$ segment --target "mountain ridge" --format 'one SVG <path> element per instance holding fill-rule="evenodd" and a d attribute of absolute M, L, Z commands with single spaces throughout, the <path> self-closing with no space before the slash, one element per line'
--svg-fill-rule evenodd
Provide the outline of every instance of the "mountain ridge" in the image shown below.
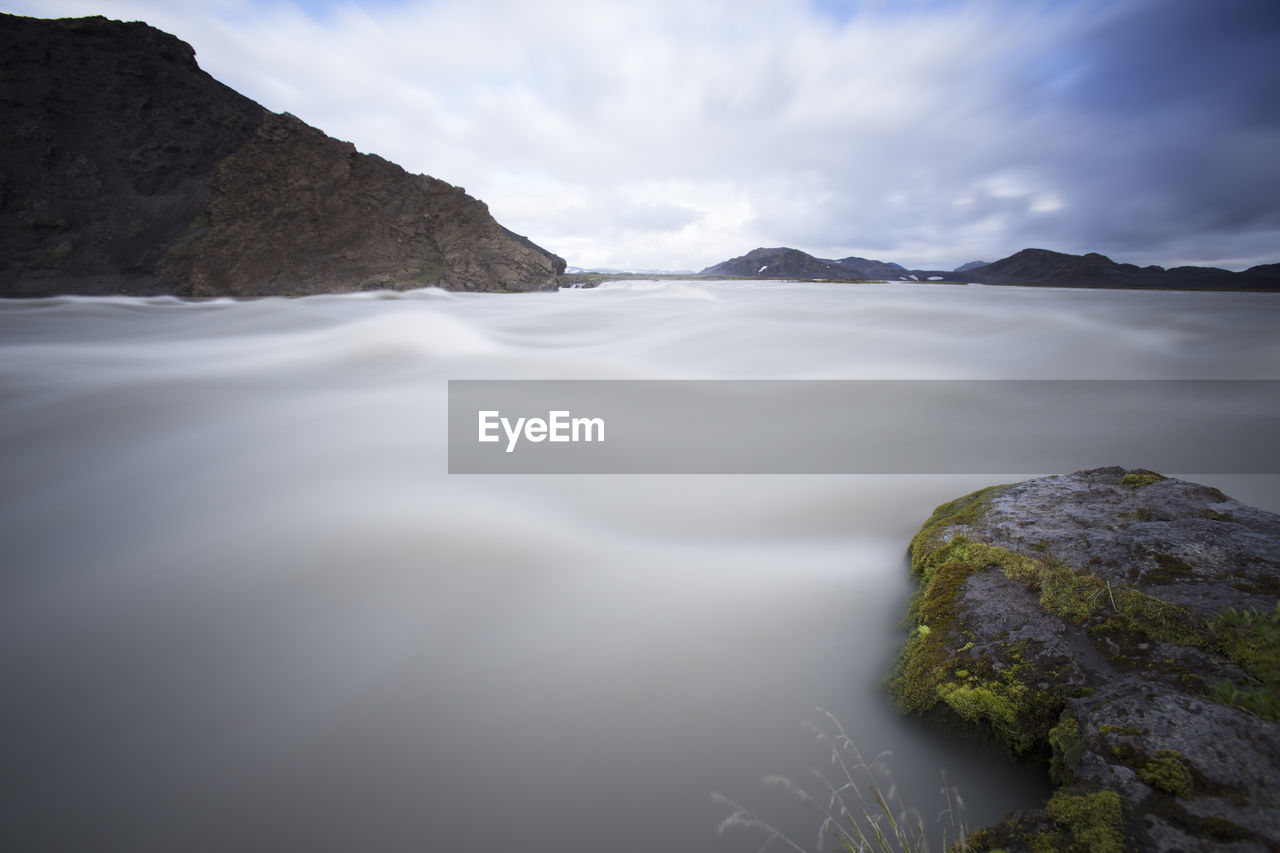
<path fill-rule="evenodd" d="M 1258 265 L 1240 273 L 1218 268 L 1185 266 L 1170 268 L 1119 263 L 1100 253 L 1076 255 L 1029 247 L 996 262 L 966 264 L 954 271 L 907 269 L 900 265 L 854 258 L 837 261 L 819 259 L 793 248 L 758 248 L 746 254 L 705 268 L 699 274 L 768 279 L 929 281 L 1088 288 L 1280 291 L 1280 264 Z M 856 262 L 866 264 L 859 270 Z"/>
<path fill-rule="evenodd" d="M 0 15 L 0 296 L 37 296 L 64 294 L 273 295 L 437 286 L 457 290 L 554 290 L 565 261 L 495 222 L 484 203 L 437 178 L 412 174 L 375 155 L 365 154 L 286 113 L 274 114 L 200 70 L 191 45 L 144 23 L 111 21 L 103 17 L 46 19 Z"/>
<path fill-rule="evenodd" d="M 820 259 L 796 249 L 784 247 L 754 249 L 746 254 L 703 269 L 699 275 L 723 275 L 737 277 L 828 279 L 835 280 L 876 280 L 890 276 L 895 278 L 908 276 L 910 272 L 898 264 L 852 256 L 840 259 Z"/>

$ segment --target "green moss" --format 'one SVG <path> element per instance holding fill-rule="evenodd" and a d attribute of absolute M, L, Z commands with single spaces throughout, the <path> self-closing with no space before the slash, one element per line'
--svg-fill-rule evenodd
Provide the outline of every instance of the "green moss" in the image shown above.
<path fill-rule="evenodd" d="M 958 631 L 955 605 L 964 581 L 978 568 L 962 559 L 945 559 L 931 568 L 911 604 L 909 613 L 916 627 L 903 652 L 889 683 L 901 709 L 911 711 L 924 711 L 934 706 L 938 700 L 937 686 L 950 678 L 953 671 L 960 668 L 953 655 Z"/>
<path fill-rule="evenodd" d="M 1193 577 L 1195 573 L 1194 568 L 1188 563 L 1170 555 L 1161 553 L 1153 553 L 1152 557 L 1157 565 L 1140 573 L 1141 580 L 1146 584 L 1165 585 L 1177 582 L 1178 580 Z"/>
<path fill-rule="evenodd" d="M 1151 596 L 1129 587 L 1116 587 L 1109 592 L 1115 603 L 1113 610 L 1100 625 L 1102 631 L 1113 633 L 1120 632 L 1129 634 L 1135 638 L 1195 647 L 1205 647 L 1208 642 L 1203 618 L 1189 609 Z"/>
<path fill-rule="evenodd" d="M 1143 756 L 1133 744 L 1126 741 L 1114 743 L 1108 745 L 1108 750 L 1116 759 L 1125 764 L 1136 767 L 1141 761 Z"/>
<path fill-rule="evenodd" d="M 1207 817 L 1199 819 L 1197 828 L 1216 840 L 1225 843 L 1234 843 L 1254 839 L 1255 834 L 1224 818 L 1216 817 Z"/>
<path fill-rule="evenodd" d="M 1237 580 L 1231 583 L 1232 588 L 1254 595 L 1280 598 L 1280 574 L 1260 574 L 1251 576 L 1236 574 Z"/>
<path fill-rule="evenodd" d="M 1034 748 L 1042 736 L 1037 727 L 1028 726 L 1027 721 L 1035 716 L 1034 691 L 1016 680 L 991 680 L 976 685 L 948 683 L 937 686 L 938 698 L 962 719 L 972 724 L 988 727 L 1017 754 L 1025 754 Z"/>
<path fill-rule="evenodd" d="M 1127 521 L 1149 522 L 1152 518 L 1152 511 L 1147 507 L 1139 507 L 1138 510 L 1119 513 L 1117 517 L 1120 520 Z"/>
<path fill-rule="evenodd" d="M 1092 853 L 1123 853 L 1125 846 L 1123 832 L 1123 798 L 1114 791 L 1103 790 L 1087 794 L 1054 793 L 1046 805 L 1046 811 L 1057 827 L 1058 832 L 1041 834 L 1055 837 L 1044 839 L 1053 843 L 1048 849 L 1060 851 L 1088 851 Z M 1032 849 L 1039 849 L 1034 843 Z"/>
<path fill-rule="evenodd" d="M 1155 472 L 1140 470 L 1128 473 L 1123 476 L 1121 480 L 1121 484 L 1126 487 L 1131 489 L 1135 489 L 1161 481 L 1167 478 Z"/>
<path fill-rule="evenodd" d="M 1187 798 L 1192 792 L 1192 776 L 1182 755 L 1177 750 L 1157 750 L 1154 756 L 1142 764 L 1138 771 L 1139 778 L 1153 788 L 1178 797 Z"/>
<path fill-rule="evenodd" d="M 1201 517 L 1220 522 L 1232 523 L 1236 521 L 1234 517 L 1230 512 L 1222 512 L 1216 511 L 1210 508 L 1207 508 L 1201 511 Z"/>
<path fill-rule="evenodd" d="M 909 552 L 912 556 L 912 571 L 917 572 L 917 561 L 930 551 L 942 544 L 937 536 L 946 527 L 971 523 L 977 520 L 986 510 L 992 499 L 998 496 L 1008 489 L 1010 485 L 996 485 L 979 490 L 938 506 L 910 542 Z"/>
<path fill-rule="evenodd" d="M 909 616 L 916 626 L 887 684 L 902 711 L 927 712 L 941 705 L 966 722 L 988 729 L 1015 753 L 1024 755 L 1043 743 L 1063 704 L 1062 691 L 1038 689 L 1030 683 L 1042 681 L 1042 673 L 1033 672 L 1017 647 L 1002 648 L 1003 658 L 995 662 L 985 657 L 960 657 L 956 651 L 973 645 L 964 641 L 964 626 L 959 624 L 957 604 L 966 579 L 980 571 L 998 568 L 1008 576 L 1023 577 L 1035 574 L 1037 563 L 1030 558 L 960 537 L 927 553 L 915 552 L 916 573 L 922 583 L 909 608 Z"/>
<path fill-rule="evenodd" d="M 1092 575 L 1074 571 L 1067 565 L 1058 561 L 1047 561 L 1039 566 L 1038 570 L 1025 579 L 1037 587 L 1040 593 L 1039 603 L 1047 611 L 1066 621 L 1077 624 L 1083 623 L 1108 606 L 1109 597 L 1106 593 L 1106 582 Z"/>
<path fill-rule="evenodd" d="M 1050 764 L 1050 777 L 1059 784 L 1064 784 L 1070 781 L 1087 744 L 1081 735 L 1079 724 L 1073 713 L 1068 709 L 1064 709 L 1057 725 L 1049 733 L 1048 737 L 1052 752 Z"/>

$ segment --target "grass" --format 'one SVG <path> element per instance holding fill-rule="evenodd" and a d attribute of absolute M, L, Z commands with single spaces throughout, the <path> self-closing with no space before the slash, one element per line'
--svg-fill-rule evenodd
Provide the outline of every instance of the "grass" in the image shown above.
<path fill-rule="evenodd" d="M 879 758 L 870 764 L 866 761 L 833 715 L 822 709 L 817 709 L 825 719 L 824 725 L 807 725 L 828 750 L 836 771 L 832 779 L 816 769 L 812 771 L 822 793 L 815 795 L 788 778 L 774 775 L 764 777 L 765 784 L 780 787 L 813 809 L 820 822 L 815 850 L 829 849 L 825 843 L 832 842 L 842 851 L 879 851 L 883 853 L 927 853 L 930 849 L 924 821 L 919 812 L 902 803 L 886 767 Z M 729 829 L 742 829 L 758 833 L 764 838 L 759 853 L 771 847 L 805 853 L 809 850 L 755 813 L 721 794 L 712 793 L 714 801 L 731 809 L 731 814 L 718 824 L 718 832 L 723 836 Z M 967 831 L 963 821 L 963 803 L 957 790 L 943 786 L 945 805 L 940 817 L 946 816 L 958 837 L 950 846 L 944 834 L 940 850 L 967 851 Z M 887 779 L 888 794 L 877 779 L 877 770 Z"/>
<path fill-rule="evenodd" d="M 1243 687 L 1226 680 L 1214 685 L 1210 694 L 1215 700 L 1239 707 L 1271 720 L 1280 720 L 1280 601 L 1270 614 L 1253 609 L 1246 611 L 1228 608 L 1209 621 L 1208 632 L 1214 644 L 1231 660 L 1245 670 L 1250 680 Z"/>

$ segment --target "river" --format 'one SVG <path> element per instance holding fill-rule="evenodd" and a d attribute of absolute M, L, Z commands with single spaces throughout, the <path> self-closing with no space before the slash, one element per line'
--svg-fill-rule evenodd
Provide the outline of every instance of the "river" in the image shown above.
<path fill-rule="evenodd" d="M 1280 297 L 1269 294 L 1121 292 L 946 285 L 632 282 L 547 294 L 496 295 L 423 292 L 247 300 L 76 298 L 0 302 L 0 675 L 4 688 L 0 843 L 5 849 L 623 851 L 734 853 L 759 849 L 762 836 L 715 827 L 729 812 L 710 795 L 720 791 L 814 848 L 821 818 L 761 777 L 777 772 L 809 786 L 809 767 L 828 767 L 823 747 L 803 725 L 828 708 L 867 757 L 884 754 L 902 796 L 937 833 L 943 782 L 962 793 L 970 825 L 990 823 L 1012 808 L 1036 806 L 1049 788 L 1044 769 L 1011 763 L 989 745 L 897 716 L 880 686 L 900 644 L 909 594 L 904 545 L 935 505 L 982 486 L 1054 471 L 953 475 L 449 475 L 445 428 L 448 379 L 1280 379 Z M 1244 501 L 1280 510 L 1276 476 L 1199 477 Z"/>

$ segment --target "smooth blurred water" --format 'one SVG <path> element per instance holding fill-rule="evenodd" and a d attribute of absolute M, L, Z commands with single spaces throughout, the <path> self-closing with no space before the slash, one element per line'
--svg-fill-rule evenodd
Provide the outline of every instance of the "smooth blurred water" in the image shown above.
<path fill-rule="evenodd" d="M 826 754 L 802 724 L 829 708 L 868 757 L 888 750 L 901 794 L 935 826 L 942 772 L 963 793 L 972 825 L 1042 799 L 1048 785 L 1041 768 L 1013 766 L 989 746 L 938 732 L 894 713 L 880 686 L 898 648 L 908 594 L 904 544 L 935 505 L 983 485 L 1053 471 L 995 472 L 989 477 L 449 476 L 446 472 L 446 380 L 472 378 L 1280 378 L 1280 299 L 1273 295 L 1111 292 L 951 286 L 645 282 L 550 294 L 482 295 L 437 292 L 207 302 L 74 298 L 0 303 L 0 718 L 0 847 L 7 849 L 279 850 L 755 851 L 763 837 L 714 831 L 727 810 L 709 799 L 719 790 L 814 846 L 820 819 L 759 779 L 778 772 L 804 782 Z M 1199 477 L 1242 500 L 1280 509 L 1277 477 Z"/>

